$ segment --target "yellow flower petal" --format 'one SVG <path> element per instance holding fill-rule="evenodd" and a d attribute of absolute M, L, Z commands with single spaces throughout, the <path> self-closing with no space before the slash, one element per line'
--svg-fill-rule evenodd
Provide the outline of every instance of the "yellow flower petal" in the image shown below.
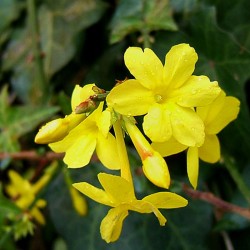
<path fill-rule="evenodd" d="M 188 203 L 188 201 L 184 198 L 174 193 L 168 192 L 159 192 L 147 196 L 142 199 L 142 201 L 146 201 L 149 202 L 158 208 L 167 209 L 177 208 L 186 206 Z"/>
<path fill-rule="evenodd" d="M 188 151 L 187 152 L 187 171 L 189 180 L 194 189 L 196 189 L 198 180 L 199 168 L 199 163 L 198 148 L 196 147 L 189 147 Z"/>
<path fill-rule="evenodd" d="M 144 200 L 136 200 L 132 202 L 129 207 L 129 210 L 135 211 L 141 213 L 151 213 L 153 212 L 157 218 L 161 226 L 164 226 L 167 221 L 166 219 L 161 213 L 156 206 L 155 206 L 149 202 L 148 202 Z"/>
<path fill-rule="evenodd" d="M 191 76 L 183 86 L 172 91 L 170 97 L 170 99 L 172 95 L 176 101 L 177 104 L 184 107 L 191 107 L 204 106 L 210 104 L 219 94 L 221 90 L 217 82 L 210 82 L 209 78 L 205 76 Z"/>
<path fill-rule="evenodd" d="M 198 59 L 198 57 L 194 49 L 187 44 L 179 44 L 177 45 L 172 47 L 168 53 L 167 54 L 165 59 L 164 72 L 164 82 L 167 88 L 168 87 L 174 89 L 176 89 L 183 85 L 188 79 L 192 74 L 195 68 L 195 64 Z"/>
<path fill-rule="evenodd" d="M 44 173 L 32 186 L 32 191 L 35 195 L 36 194 L 42 190 L 48 183 L 54 174 L 57 169 L 59 164 L 58 161 L 53 161 L 50 165 L 46 167 L 46 169 Z"/>
<path fill-rule="evenodd" d="M 171 116 L 171 122 L 173 133 L 173 137 L 182 144 L 189 146 L 199 146 L 203 144 L 205 135 L 204 130 L 204 125 L 201 119 L 200 118 L 192 109 L 188 108 L 184 108 L 174 104 L 171 104 L 171 109 L 173 110 Z"/>
<path fill-rule="evenodd" d="M 113 203 L 109 196 L 104 190 L 97 188 L 94 186 L 86 182 L 78 182 L 80 183 L 76 183 L 72 184 L 74 188 L 75 188 L 82 193 L 95 201 L 102 204 L 109 206 L 113 206 Z"/>
<path fill-rule="evenodd" d="M 113 88 L 106 98 L 108 106 L 113 108 L 116 111 L 121 114 L 133 116 L 141 115 L 146 114 L 151 104 L 155 102 L 153 93 L 149 90 L 141 85 L 137 80 L 128 80 Z"/>
<path fill-rule="evenodd" d="M 71 186 L 70 185 L 70 189 L 69 189 L 71 197 L 72 202 L 75 209 L 78 214 L 82 216 L 85 215 L 86 215 L 87 211 L 87 204 L 85 199 L 76 189 Z"/>
<path fill-rule="evenodd" d="M 59 118 L 51 121 L 46 124 L 42 127 L 40 129 L 35 138 L 35 142 L 41 144 L 46 144 L 62 140 L 70 131 L 72 129 L 75 127 L 82 121 L 86 118 L 86 114 L 83 114 L 77 115 L 73 113 L 63 118 Z"/>
<path fill-rule="evenodd" d="M 143 161 L 143 171 L 145 175 L 151 182 L 157 186 L 164 188 L 168 188 L 170 184 L 170 177 L 168 169 L 168 167 L 165 161 L 159 153 L 155 151 L 151 156 L 146 157 Z"/>
<path fill-rule="evenodd" d="M 89 135 L 81 136 L 75 139 L 73 143 L 72 141 L 72 146 L 66 151 L 65 156 L 63 160 L 67 164 L 69 168 L 77 168 L 85 166 L 89 163 L 95 149 L 96 145 L 96 136 L 92 134 L 87 134 Z"/>
<path fill-rule="evenodd" d="M 199 116 L 203 121 L 206 125 L 214 121 L 220 112 L 222 107 L 224 106 L 225 98 L 226 95 L 224 91 L 221 91 L 217 98 L 211 103 L 208 105 L 202 107 L 198 107 L 196 110 L 196 111 Z"/>
<path fill-rule="evenodd" d="M 120 236 L 122 229 L 124 219 L 128 216 L 128 211 L 126 207 L 127 206 L 118 206 L 118 207 L 111 209 L 110 209 L 108 213 L 102 221 L 101 223 L 100 230 L 102 238 L 103 239 L 108 243 L 116 241 Z"/>
<path fill-rule="evenodd" d="M 165 105 L 157 104 L 153 104 L 150 108 L 147 115 L 144 116 L 143 127 L 143 129 L 145 133 L 152 141 L 157 142 L 161 142 L 166 141 L 171 137 L 172 133 L 172 128 L 170 122 L 170 113 L 172 112 L 165 109 Z"/>
<path fill-rule="evenodd" d="M 96 148 L 96 152 L 99 159 L 105 167 L 110 168 L 108 169 L 116 170 L 120 169 L 120 162 L 117 150 L 117 144 L 114 136 L 110 133 L 108 133 L 107 137 L 104 137 L 102 133 L 99 133 L 97 140 Z"/>
<path fill-rule="evenodd" d="M 78 85 L 76 85 L 73 91 L 71 99 L 71 103 L 72 111 L 74 111 L 76 107 L 77 106 L 82 102 L 84 101 L 92 95 L 94 94 L 94 91 L 92 89 L 95 84 L 88 84 L 82 87 L 81 87 Z"/>
<path fill-rule="evenodd" d="M 44 225 L 45 223 L 45 219 L 43 215 L 40 211 L 35 205 L 31 210 L 30 212 L 32 216 L 39 224 Z"/>
<path fill-rule="evenodd" d="M 30 192 L 32 193 L 32 188 L 29 182 L 21 177 L 17 172 L 13 170 L 9 170 L 8 173 L 8 175 L 10 179 L 11 183 L 7 185 L 6 186 L 6 192 L 12 197 L 14 197 L 20 194 L 24 195 Z"/>
<path fill-rule="evenodd" d="M 21 195 L 15 202 L 15 204 L 19 207 L 23 209 L 27 209 L 33 202 L 35 199 L 35 195 L 30 192 L 26 192 L 28 193 L 22 194 Z"/>
<path fill-rule="evenodd" d="M 200 148 L 199 146 L 199 157 L 204 161 L 210 163 L 214 163 L 220 160 L 220 145 L 218 137 L 215 135 L 206 135 L 204 143 Z"/>
<path fill-rule="evenodd" d="M 224 98 L 226 99 L 225 100 L 224 103 L 222 107 L 218 107 L 216 108 L 220 108 L 220 112 L 212 119 L 210 119 L 210 123 L 206 122 L 205 123 L 206 127 L 205 132 L 208 134 L 216 134 L 218 133 L 232 121 L 236 119 L 238 115 L 240 107 L 240 103 L 238 99 L 234 97 L 228 96 Z M 212 111 L 213 112 L 214 111 L 210 110 L 210 115 Z"/>
<path fill-rule="evenodd" d="M 152 210 L 155 215 L 156 216 L 158 220 L 160 225 L 163 226 L 166 224 L 167 220 L 156 207 L 152 206 Z"/>
<path fill-rule="evenodd" d="M 165 161 L 159 153 L 153 150 L 153 149 L 149 143 L 140 131 L 131 121 L 127 120 L 126 119 L 125 124 L 126 128 L 129 134 L 134 145 L 142 160 L 143 164 L 143 170 L 145 175 L 150 181 L 156 185 L 161 187 L 168 188 L 168 187 L 170 183 L 170 178 L 168 169 L 167 165 Z"/>
<path fill-rule="evenodd" d="M 176 154 L 183 151 L 187 148 L 187 146 L 180 143 L 175 139 L 172 136 L 168 141 L 164 142 L 154 142 L 151 144 L 154 150 L 155 149 L 157 151 L 164 157 Z"/>
<path fill-rule="evenodd" d="M 156 89 L 161 88 L 163 84 L 162 80 L 163 72 L 163 66 L 160 60 L 151 49 L 146 48 L 144 51 L 141 48 L 137 47 L 129 47 L 126 51 L 124 55 L 125 64 L 129 70 L 132 75 L 146 88 L 151 89 Z"/>
<path fill-rule="evenodd" d="M 106 137 L 108 134 L 109 130 L 111 126 L 111 112 L 107 109 L 103 111 L 100 116 L 98 120 L 97 121 L 97 125 L 100 131 L 103 135 L 104 136 Z"/>
<path fill-rule="evenodd" d="M 76 168 L 80 167 L 85 166 L 89 163 L 91 157 L 95 149 L 96 145 L 96 132 L 91 130 L 86 131 L 88 130 L 83 131 L 80 129 L 84 126 L 79 125 L 78 127 L 73 130 L 62 140 L 61 141 L 49 144 L 50 147 L 53 151 L 58 152 L 66 152 L 64 159 L 64 161 L 69 167 Z"/>
<path fill-rule="evenodd" d="M 102 186 L 106 192 L 112 199 L 116 204 L 130 202 L 135 199 L 134 190 L 132 184 L 123 178 L 119 176 L 104 173 L 100 173 L 99 175 L 98 173 L 98 178 Z"/>
<path fill-rule="evenodd" d="M 42 199 L 38 199 L 36 203 L 36 206 L 39 208 L 43 208 L 47 205 L 47 201 Z"/>

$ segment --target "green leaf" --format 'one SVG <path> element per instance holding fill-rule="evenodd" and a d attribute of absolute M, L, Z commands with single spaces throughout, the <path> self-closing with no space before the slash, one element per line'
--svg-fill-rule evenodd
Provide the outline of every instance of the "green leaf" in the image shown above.
<path fill-rule="evenodd" d="M 94 23 L 99 20 L 107 6 L 101 0 L 93 0 L 85 1 L 77 0 L 69 1 L 59 0 L 54 5 L 53 1 L 47 1 L 47 5 L 43 4 L 38 8 L 39 26 L 41 43 L 44 68 L 47 78 L 49 79 L 72 59 L 77 50 L 75 39 L 85 29 Z M 31 46 L 31 40 L 27 20 L 25 26 L 18 29 L 14 32 L 5 52 L 3 56 L 2 66 L 4 71 L 14 70 L 11 79 L 11 83 L 19 98 L 26 103 L 32 103 L 32 99 L 35 95 L 37 83 L 37 77 L 34 68 L 34 60 L 32 51 L 30 50 Z M 50 94 L 50 89 L 48 89 L 48 94 Z"/>
<path fill-rule="evenodd" d="M 10 109 L 8 113 L 3 114 L 5 122 L 0 124 L 0 128 L 3 132 L 0 137 L 0 146 L 3 152 L 16 152 L 19 148 L 18 139 L 25 134 L 31 131 L 39 125 L 43 121 L 50 117 L 58 111 L 58 107 L 42 107 L 24 106 L 22 107 L 14 107 Z"/>
<path fill-rule="evenodd" d="M 149 32 L 162 29 L 163 30 L 177 30 L 177 27 L 172 17 L 172 13 L 170 5 L 168 0 L 154 0 L 150 1 L 140 0 L 120 0 L 119 3 L 110 25 L 111 30 L 110 41 L 112 44 L 121 40 L 127 35 L 138 31 L 143 33 L 144 30 L 148 30 L 146 31 Z"/>
<path fill-rule="evenodd" d="M 20 7 L 21 7 L 16 0 L 1 0 L 0 3 L 0 21 L 1 19 L 0 26 L 0 34 L 9 26 L 11 22 L 15 20 L 18 16 L 20 11 Z"/>
<path fill-rule="evenodd" d="M 59 110 L 58 107 L 44 107 L 24 106 L 20 106 L 10 107 L 8 103 L 7 87 L 4 87 L 0 94 L 0 104 L 2 104 L 0 108 L 0 130 L 2 131 L 0 135 L 0 144 L 1 152 L 14 152 L 19 150 L 19 146 L 18 139 L 25 134 L 31 131 L 38 126 L 41 122 L 46 120 Z"/>
<path fill-rule="evenodd" d="M 171 6 L 173 7 L 174 11 L 179 12 L 183 14 L 186 14 L 193 11 L 193 10 L 198 7 L 197 6 L 199 1 L 197 0 L 170 0 Z"/>
<path fill-rule="evenodd" d="M 98 0 L 85 1 L 75 0 L 70 2 L 61 0 L 56 2 L 47 0 L 47 6 L 43 5 L 39 10 L 39 18 L 41 37 L 42 49 L 45 53 L 44 64 L 46 74 L 50 77 L 65 65 L 73 57 L 76 52 L 76 47 L 75 38 L 80 32 L 99 20 L 107 6 L 102 1 Z"/>
<path fill-rule="evenodd" d="M 195 15 L 191 20 L 191 25 L 192 29 L 190 33 L 194 39 L 191 40 L 193 45 L 197 50 L 202 52 L 202 57 L 198 65 L 197 72 L 204 72 L 210 75 L 214 78 L 215 77 L 219 78 L 221 86 L 228 92 L 240 95 L 245 82 L 250 75 L 250 52 L 245 49 L 243 43 L 235 41 L 235 40 L 232 34 L 220 28 L 217 23 L 216 18 L 216 9 L 212 7 L 210 8 L 206 8 Z M 240 83 L 241 88 L 235 83 L 236 82 Z M 250 34 L 249 30 L 247 34 Z"/>
<path fill-rule="evenodd" d="M 0 26 L 0 49 L 2 44 L 3 44 L 8 40 L 11 35 L 13 29 L 11 24 L 18 18 L 22 10 L 23 10 L 24 4 L 19 1 L 15 0 L 1 0 L 0 3 L 0 21 L 1 19 Z"/>
<path fill-rule="evenodd" d="M 12 216 L 20 214 L 21 212 L 20 208 L 19 208 L 10 200 L 3 195 L 2 190 L 2 186 L 0 183 L 0 225 L 2 225 L 3 221 L 6 217 L 7 216 Z"/>

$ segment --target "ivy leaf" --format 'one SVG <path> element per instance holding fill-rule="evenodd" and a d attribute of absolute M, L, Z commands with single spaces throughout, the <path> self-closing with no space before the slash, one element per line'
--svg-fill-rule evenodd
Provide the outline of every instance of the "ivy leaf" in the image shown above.
<path fill-rule="evenodd" d="M 46 77 L 50 80 L 52 76 L 69 62 L 77 52 L 76 39 L 80 32 L 99 20 L 106 8 L 106 4 L 99 0 L 81 1 L 82 0 L 65 1 L 63 0 L 57 1 L 55 5 L 51 0 L 47 0 L 45 4 L 41 5 L 38 9 L 39 28 L 40 32 L 41 44 L 43 61 Z M 14 70 L 11 80 L 12 86 L 20 99 L 25 103 L 32 103 L 36 102 L 32 98 L 37 88 L 37 77 L 34 70 L 34 63 L 32 52 L 30 49 L 32 41 L 30 35 L 28 22 L 26 20 L 25 26 L 15 30 L 3 56 L 2 67 L 4 71 Z M 48 87 L 48 92 L 43 95 L 50 94 L 50 90 Z"/>
<path fill-rule="evenodd" d="M 120 0 L 115 12 L 110 25 L 111 31 L 110 42 L 113 43 L 120 41 L 127 35 L 138 31 L 142 33 L 145 29 L 149 32 L 159 30 L 177 30 L 177 27 L 172 17 L 172 13 L 170 5 L 168 0 L 154 0 L 150 1 L 142 0 Z"/>

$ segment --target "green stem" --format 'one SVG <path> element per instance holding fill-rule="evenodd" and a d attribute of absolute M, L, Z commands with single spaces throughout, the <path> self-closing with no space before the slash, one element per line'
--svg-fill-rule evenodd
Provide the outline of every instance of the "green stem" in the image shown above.
<path fill-rule="evenodd" d="M 238 188 L 249 204 L 250 204 L 250 190 L 249 188 L 243 180 L 242 177 L 234 163 L 234 160 L 228 155 L 224 152 L 223 154 L 224 164 L 227 169 L 229 172 L 231 176 L 237 185 Z"/>
<path fill-rule="evenodd" d="M 93 95 L 92 98 L 93 100 L 98 101 L 105 101 L 107 96 L 110 92 L 111 91 L 106 91 L 105 93 Z"/>
<path fill-rule="evenodd" d="M 128 181 L 133 184 L 132 176 L 131 174 L 129 161 L 127 153 L 126 146 L 124 140 L 123 133 L 121 125 L 120 120 L 118 119 L 113 126 L 114 128 L 116 138 L 117 142 L 118 151 L 121 167 L 121 177 L 122 177 Z"/>
<path fill-rule="evenodd" d="M 64 168 L 63 171 L 64 179 L 68 188 L 71 188 L 72 186 L 72 182 L 73 184 L 72 179 L 69 172 L 68 168 Z"/>
<path fill-rule="evenodd" d="M 145 28 L 142 30 L 143 44 L 144 50 L 145 48 L 149 48 L 151 47 L 150 38 L 149 32 L 147 28 Z"/>
<path fill-rule="evenodd" d="M 40 37 L 38 29 L 38 23 L 36 10 L 35 5 L 35 0 L 27 0 L 27 4 L 29 19 L 29 24 L 31 32 L 32 43 L 32 47 L 34 59 L 35 65 L 34 63 L 35 70 L 36 84 L 33 84 L 33 86 L 31 90 L 32 96 L 32 102 L 35 103 L 39 104 L 43 102 L 47 95 L 46 94 L 47 82 L 44 70 L 43 63 L 41 55 L 40 41 Z"/>

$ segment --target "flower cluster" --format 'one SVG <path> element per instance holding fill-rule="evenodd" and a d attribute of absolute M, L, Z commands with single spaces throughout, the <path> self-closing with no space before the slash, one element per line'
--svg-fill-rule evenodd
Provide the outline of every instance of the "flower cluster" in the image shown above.
<path fill-rule="evenodd" d="M 29 182 L 28 180 L 19 175 L 16 171 L 12 170 L 8 171 L 9 181 L 4 187 L 6 193 L 11 199 L 18 209 L 17 215 L 15 215 L 10 212 L 6 214 L 6 218 L 12 222 L 14 222 L 12 226 L 7 226 L 6 229 L 7 230 L 13 231 L 15 239 L 19 239 L 24 236 L 28 234 L 33 234 L 34 228 L 33 221 L 41 225 L 45 225 L 45 219 L 41 211 L 46 205 L 46 200 L 39 198 L 39 193 L 47 184 L 50 180 L 57 167 L 57 162 L 53 162 L 47 169 L 43 175 L 34 183 Z"/>
<path fill-rule="evenodd" d="M 123 135 L 128 133 L 142 161 L 142 168 L 146 178 L 155 185 L 161 188 L 168 189 L 170 185 L 170 174 L 164 157 L 187 150 L 187 172 L 191 185 L 196 189 L 198 180 L 199 158 L 212 164 L 220 159 L 220 147 L 217 135 L 225 126 L 237 117 L 239 110 L 239 102 L 236 98 L 226 95 L 216 81 L 212 82 L 205 76 L 197 76 L 193 74 L 198 57 L 194 49 L 187 44 L 180 44 L 172 47 L 166 55 L 164 65 L 150 48 L 145 50 L 135 47 L 129 47 L 126 51 L 124 56 L 125 64 L 135 79 L 127 79 L 118 83 L 110 92 L 99 88 L 94 84 L 89 84 L 82 87 L 76 86 L 72 95 L 72 113 L 64 118 L 55 120 L 47 124 L 40 129 L 35 139 L 37 143 L 48 143 L 52 150 L 56 152 L 65 152 L 64 162 L 71 168 L 85 167 L 90 161 L 91 157 L 95 151 L 102 164 L 110 170 L 120 170 L 120 176 L 99 172 L 98 177 L 103 189 L 98 188 L 86 182 L 74 183 L 74 187 L 87 196 L 100 203 L 112 207 L 101 223 L 101 237 L 108 242 L 116 241 L 119 237 L 122 229 L 122 225 L 130 210 L 142 213 L 154 213 L 162 226 L 166 223 L 166 219 L 158 209 L 180 208 L 187 205 L 187 200 L 177 194 L 165 191 L 158 192 L 147 196 L 140 200 L 136 198 L 131 171 Z M 135 116 L 143 116 L 142 133 L 136 125 Z M 114 133 L 109 132 L 113 126 Z M 151 140 L 146 139 L 143 133 Z"/>

